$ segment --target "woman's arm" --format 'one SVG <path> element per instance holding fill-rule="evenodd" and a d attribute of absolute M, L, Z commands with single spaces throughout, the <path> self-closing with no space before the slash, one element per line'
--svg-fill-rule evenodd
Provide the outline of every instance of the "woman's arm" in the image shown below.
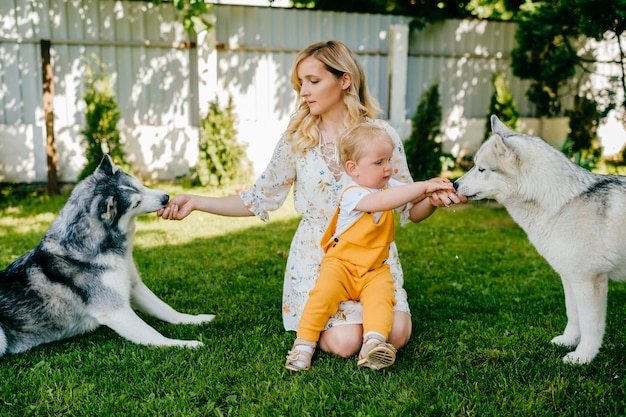
<path fill-rule="evenodd" d="M 265 222 L 270 221 L 267 212 L 281 207 L 288 195 L 296 176 L 295 162 L 298 156 L 294 153 L 290 143 L 282 135 L 276 146 L 272 157 L 267 167 L 251 188 L 236 195 L 225 197 L 212 197 L 184 194 L 172 198 L 166 207 L 156 213 L 166 219 L 181 220 L 188 216 L 193 210 L 198 210 L 213 214 L 234 217 L 242 217 L 255 215 Z"/>
<path fill-rule="evenodd" d="M 177 196 L 170 200 L 167 206 L 156 213 L 164 219 L 177 220 L 181 220 L 188 216 L 192 211 L 197 210 L 213 214 L 226 216 L 237 217 L 252 216 L 253 214 L 244 204 L 239 195 L 233 195 L 225 197 L 211 197 L 188 194 L 183 194 Z"/>
<path fill-rule="evenodd" d="M 417 223 L 427 218 L 434 213 L 438 206 L 431 203 L 431 198 L 425 198 L 420 201 L 414 203 L 409 212 L 409 220 L 412 222 Z"/>

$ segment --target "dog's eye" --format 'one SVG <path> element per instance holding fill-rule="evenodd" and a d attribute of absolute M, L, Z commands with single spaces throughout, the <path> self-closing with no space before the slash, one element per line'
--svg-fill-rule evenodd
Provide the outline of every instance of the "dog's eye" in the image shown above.
<path fill-rule="evenodd" d="M 141 203 L 141 201 L 137 201 L 134 205 L 133 208 L 137 208 Z"/>
<path fill-rule="evenodd" d="M 480 167 L 476 168 L 478 169 L 478 172 L 483 173 L 485 170 L 485 168 Z"/>

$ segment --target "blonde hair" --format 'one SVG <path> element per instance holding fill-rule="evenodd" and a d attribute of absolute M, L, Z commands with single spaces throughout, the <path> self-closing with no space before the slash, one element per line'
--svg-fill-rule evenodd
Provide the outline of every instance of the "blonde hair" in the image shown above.
<path fill-rule="evenodd" d="M 342 133 L 337 139 L 337 152 L 340 165 L 345 169 L 346 161 L 358 161 L 364 156 L 367 146 L 373 143 L 380 142 L 384 142 L 390 145 L 392 149 L 395 147 L 394 141 L 385 129 L 375 124 L 371 123 L 360 123 L 351 127 Z"/>
<path fill-rule="evenodd" d="M 311 114 L 308 104 L 300 95 L 302 85 L 297 73 L 299 64 L 308 57 L 313 57 L 321 62 L 330 73 L 338 80 L 346 74 L 350 75 L 352 82 L 348 89 L 343 91 L 343 100 L 347 110 L 344 122 L 344 127 L 350 126 L 365 118 L 374 118 L 382 112 L 379 102 L 369 93 L 365 74 L 361 66 L 352 52 L 346 45 L 338 41 L 331 41 L 312 44 L 298 53 L 294 62 L 291 73 L 291 84 L 297 95 L 296 109 L 291 118 L 286 131 L 286 140 L 291 141 L 295 150 L 301 152 L 318 145 L 320 135 L 318 124 L 320 116 Z"/>

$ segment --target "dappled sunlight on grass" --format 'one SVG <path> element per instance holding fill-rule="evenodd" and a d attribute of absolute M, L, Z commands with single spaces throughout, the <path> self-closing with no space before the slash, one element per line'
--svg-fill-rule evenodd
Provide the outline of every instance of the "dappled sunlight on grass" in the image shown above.
<path fill-rule="evenodd" d="M 1 270 L 24 253 L 37 245 L 57 214 L 51 213 L 44 213 L 25 216 L 20 212 L 18 217 L 11 215 L 10 210 L 0 210 L 0 261 L 0 268 Z"/>
<path fill-rule="evenodd" d="M 40 229 L 43 227 L 47 228 L 53 221 L 58 213 L 43 213 L 25 217 L 13 217 L 10 209 L 8 210 L 0 216 L 0 236 L 5 235 L 8 228 L 11 228 L 13 232 L 24 233 Z"/>

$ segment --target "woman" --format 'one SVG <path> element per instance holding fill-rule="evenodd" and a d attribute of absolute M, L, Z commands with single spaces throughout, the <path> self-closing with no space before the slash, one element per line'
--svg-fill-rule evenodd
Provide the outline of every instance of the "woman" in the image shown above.
<path fill-rule="evenodd" d="M 342 172 L 337 161 L 335 143 L 337 136 L 352 125 L 363 122 L 376 123 L 390 134 L 396 145 L 392 158 L 395 171 L 393 178 L 403 182 L 413 182 L 408 169 L 401 139 L 387 122 L 373 119 L 382 112 L 378 102 L 370 95 L 362 68 L 351 51 L 342 43 L 335 41 L 312 44 L 297 55 L 291 72 L 291 83 L 298 96 L 295 110 L 285 131 L 275 148 L 272 159 L 252 188 L 237 195 L 218 198 L 193 195 L 178 195 L 157 214 L 166 219 L 181 220 L 195 210 L 226 216 L 256 216 L 265 221 L 269 220 L 267 212 L 282 206 L 293 186 L 295 209 L 302 217 L 292 242 L 285 272 L 282 309 L 285 329 L 296 332 L 303 308 L 318 276 L 323 253 L 320 240 L 336 207 L 343 187 L 351 179 Z M 342 303 L 337 313 L 330 318 L 319 340 L 319 348 L 346 358 L 354 354 L 361 348 L 363 334 L 361 305 L 357 302 Z M 388 261 L 394 278 L 396 303 L 389 341 L 397 350 L 408 342 L 412 329 L 409 307 L 396 247 L 392 243 Z M 437 207 L 446 206 L 465 201 L 453 192 L 442 192 L 404 207 L 400 212 L 402 224 L 421 221 L 431 215 Z"/>

